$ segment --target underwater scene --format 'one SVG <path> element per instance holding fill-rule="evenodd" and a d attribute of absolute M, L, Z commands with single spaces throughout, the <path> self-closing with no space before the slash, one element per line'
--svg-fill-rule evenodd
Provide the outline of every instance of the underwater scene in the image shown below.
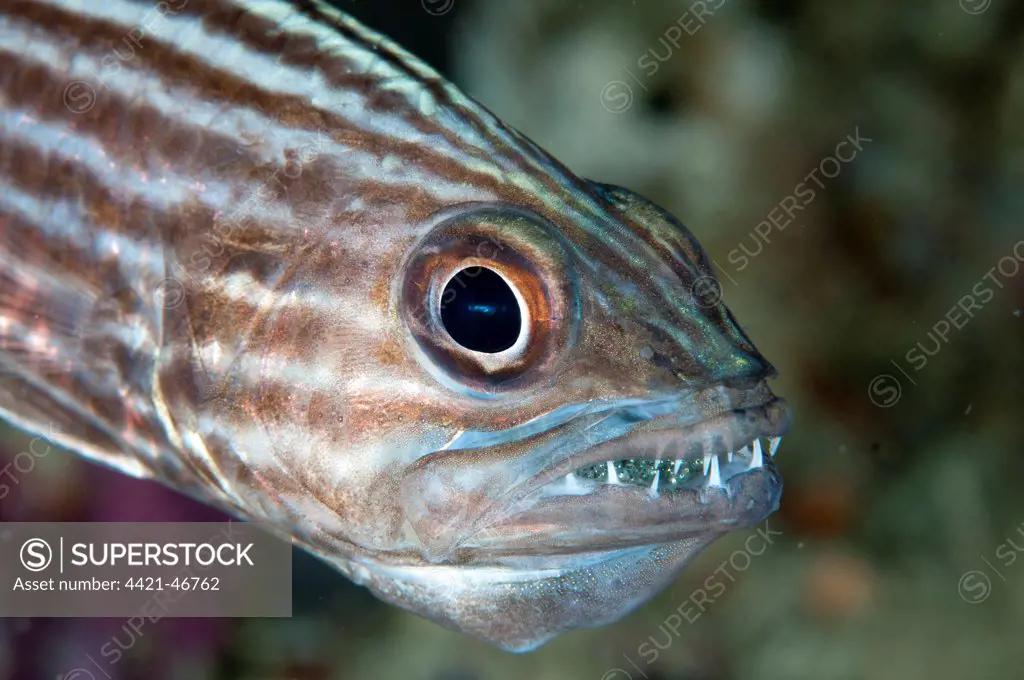
<path fill-rule="evenodd" d="M 4 0 L 0 3 L 0 680 L 955 680 L 1018 677 L 1024 654 L 1024 4 L 1009 0 Z M 252 524 L 256 567 L 170 584 L 170 572 L 114 571 L 114 548 L 178 541 L 170 524 Z M 92 524 L 125 523 L 124 541 L 67 553 L 111 582 L 92 596 L 28 591 L 70 590 L 45 525 L 70 540 Z M 123 566 L 168 565 L 142 547 Z"/>

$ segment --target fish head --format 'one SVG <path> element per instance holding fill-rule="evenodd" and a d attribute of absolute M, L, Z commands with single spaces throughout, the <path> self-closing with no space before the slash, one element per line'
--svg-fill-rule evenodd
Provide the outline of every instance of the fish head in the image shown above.
<path fill-rule="evenodd" d="M 782 482 L 767 449 L 788 428 L 788 407 L 766 387 L 774 373 L 724 305 L 721 285 L 693 234 L 668 212 L 628 190 L 584 180 L 403 51 L 339 15 L 330 18 L 371 47 L 325 51 L 317 65 L 343 105 L 295 117 L 286 102 L 253 149 L 284 148 L 304 161 L 260 183 L 252 226 L 226 231 L 209 263 L 180 255 L 200 252 L 211 230 L 189 229 L 175 247 L 195 283 L 165 326 L 181 330 L 168 354 L 190 357 L 193 364 L 164 382 L 163 402 L 182 433 L 198 483 L 240 515 L 265 522 L 391 603 L 509 650 L 526 651 L 567 630 L 615 621 L 662 590 L 696 553 L 718 536 L 759 523 L 778 506 Z M 292 148 L 292 139 L 311 139 L 311 154 Z M 244 177 L 237 184 L 247 192 L 257 180 Z M 319 90 L 309 96 L 317 102 L 334 101 Z"/>
<path fill-rule="evenodd" d="M 202 440 L 188 467 L 207 470 L 191 485 L 236 513 L 267 524 L 333 565 L 389 602 L 508 650 L 528 651 L 563 631 L 613 622 L 661 591 L 696 554 L 718 536 L 759 523 L 778 507 L 782 484 L 771 454 L 788 426 L 788 407 L 766 387 L 774 373 L 722 302 L 722 288 L 695 237 L 672 215 L 627 190 L 563 176 L 552 192 L 549 172 L 532 172 L 534 185 L 480 189 L 466 200 L 432 204 L 382 193 L 382 205 L 359 205 L 356 227 L 325 227 L 281 256 L 272 240 L 266 254 L 237 253 L 210 277 L 213 294 L 191 290 L 175 313 L 188 315 L 180 343 L 204 348 L 194 369 L 175 378 L 209 376 L 212 387 L 164 394 L 170 413 L 205 438 L 184 433 L 185 445 Z M 213 302 L 239 296 L 246 302 L 236 313 Z M 190 487 L 163 473 L 178 489 Z M 216 395 L 194 402 L 194 393 Z"/>
<path fill-rule="evenodd" d="M 131 474 L 151 477 L 267 526 L 330 562 L 387 601 L 507 649 L 523 652 L 566 630 L 614 621 L 661 590 L 696 553 L 719 535 L 759 523 L 778 506 L 781 478 L 759 439 L 781 437 L 788 423 L 787 408 L 765 385 L 774 372 L 726 310 L 715 274 L 693 235 L 667 212 L 627 190 L 582 180 L 416 59 L 325 3 L 259 0 L 190 7 L 172 23 L 182 35 L 140 55 L 126 89 L 107 92 L 98 108 L 68 127 L 68 100 L 7 88 L 29 112 L 12 148 L 53 162 L 28 164 L 14 202 L 37 235 L 9 247 L 0 310 L 13 308 L 32 342 L 20 356 L 67 346 L 74 360 L 38 364 L 58 376 L 42 398 L 41 380 L 27 381 L 0 406 L 40 421 L 63 414 L 74 426 L 73 448 Z M 136 20 L 144 6 L 126 1 L 101 17 L 82 14 L 84 45 Z M 34 19 L 27 24 L 40 38 L 33 64 L 54 47 Z M 15 14 L 35 15 L 31 4 L 15 3 Z M 86 61 L 107 51 L 97 47 L 76 56 Z"/>
<path fill-rule="evenodd" d="M 766 387 L 774 373 L 723 303 L 721 286 L 694 235 L 669 213 L 626 189 L 581 180 L 538 155 L 533 170 L 501 183 L 460 183 L 459 175 L 433 192 L 455 199 L 426 201 L 415 186 L 354 194 L 327 182 L 357 172 L 303 171 L 326 187 L 316 194 L 326 225 L 283 255 L 236 254 L 227 264 L 266 284 L 251 313 L 233 319 L 212 307 L 190 315 L 187 343 L 214 327 L 244 350 L 235 361 L 227 351 L 204 355 L 204 368 L 232 359 L 220 400 L 203 402 L 206 410 L 221 408 L 220 417 L 199 414 L 198 424 L 231 421 L 238 433 L 229 436 L 220 424 L 194 460 L 203 466 L 220 437 L 228 451 L 207 474 L 231 495 L 231 508 L 271 525 L 394 604 L 510 650 L 529 650 L 563 631 L 615 621 L 662 590 L 700 549 L 722 534 L 759 523 L 778 507 L 782 483 L 769 453 L 788 426 L 787 405 Z M 218 300 L 243 278 L 227 273 L 217 276 Z M 354 205 L 349 216 L 339 219 L 335 195 Z"/>
<path fill-rule="evenodd" d="M 771 455 L 788 426 L 788 407 L 765 386 L 775 371 L 753 346 L 722 301 L 722 288 L 694 236 L 670 214 L 626 189 L 589 183 L 578 189 L 574 212 L 551 211 L 549 201 L 462 205 L 436 215 L 393 274 L 390 315 L 405 352 L 404 378 L 421 400 L 380 404 L 417 444 L 398 465 L 386 465 L 387 481 L 374 483 L 389 490 L 372 513 L 379 517 L 400 509 L 401 550 L 361 561 L 360 579 L 386 599 L 510 650 L 529 650 L 564 630 L 613 622 L 663 589 L 698 551 L 720 535 L 759 523 L 778 507 L 782 484 Z"/>

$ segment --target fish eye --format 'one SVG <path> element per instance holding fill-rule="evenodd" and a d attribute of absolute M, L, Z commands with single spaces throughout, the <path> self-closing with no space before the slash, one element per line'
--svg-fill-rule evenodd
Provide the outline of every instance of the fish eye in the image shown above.
<path fill-rule="evenodd" d="M 455 342 L 472 351 L 493 354 L 509 349 L 515 344 L 523 331 L 523 316 L 517 296 L 510 283 L 494 270 L 479 265 L 459 270 L 445 286 L 440 303 L 440 315 L 443 326 Z"/>
<path fill-rule="evenodd" d="M 401 267 L 394 300 L 398 317 L 404 324 L 407 345 L 425 370 L 448 389 L 488 400 L 551 379 L 575 340 L 580 314 L 574 264 L 557 230 L 541 216 L 516 206 L 492 204 L 443 211 L 432 218 L 433 225 L 412 245 Z"/>

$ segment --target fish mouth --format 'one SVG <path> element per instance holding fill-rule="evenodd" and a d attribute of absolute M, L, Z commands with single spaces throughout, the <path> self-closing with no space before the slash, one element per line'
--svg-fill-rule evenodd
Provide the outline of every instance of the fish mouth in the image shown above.
<path fill-rule="evenodd" d="M 545 470 L 532 481 L 529 490 L 486 520 L 486 526 L 462 545 L 499 553 L 555 554 L 614 549 L 668 542 L 699 535 L 714 535 L 756 524 L 777 509 L 783 483 L 773 460 L 789 421 L 784 400 L 776 399 L 767 404 L 721 415 L 686 428 L 646 429 L 594 446 Z"/>
<path fill-rule="evenodd" d="M 574 414 L 566 422 L 548 427 L 543 423 L 538 434 L 499 446 L 450 450 L 407 476 L 405 490 L 420 488 L 419 496 L 406 504 L 406 513 L 422 542 L 428 562 L 501 563 L 519 557 L 578 556 L 696 538 L 710 538 L 759 523 L 778 508 L 783 483 L 773 461 L 790 421 L 788 406 L 762 383 L 749 390 L 736 390 L 719 386 L 674 399 L 614 405 Z M 447 501 L 430 495 L 440 489 L 447 491 Z M 466 444 L 485 444 L 471 438 Z"/>

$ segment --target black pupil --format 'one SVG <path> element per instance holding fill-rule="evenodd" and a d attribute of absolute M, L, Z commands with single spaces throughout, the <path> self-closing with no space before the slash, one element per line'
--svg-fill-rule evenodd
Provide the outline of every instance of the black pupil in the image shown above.
<path fill-rule="evenodd" d="M 522 320 L 518 303 L 512 290 L 502 277 L 490 269 L 479 267 L 470 267 L 459 272 L 447 284 L 441 298 L 441 320 L 446 330 L 457 343 L 470 350 L 487 353 L 498 353 L 514 345 L 520 333 Z"/>

